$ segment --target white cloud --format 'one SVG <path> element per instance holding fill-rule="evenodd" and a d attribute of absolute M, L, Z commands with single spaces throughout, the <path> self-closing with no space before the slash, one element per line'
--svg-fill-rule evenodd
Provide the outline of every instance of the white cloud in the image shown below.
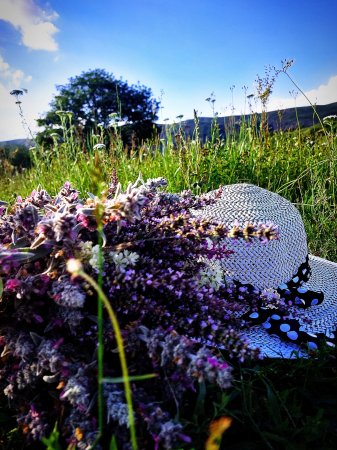
<path fill-rule="evenodd" d="M 10 68 L 9 64 L 4 61 L 1 55 L 0 58 L 0 75 L 3 77 L 8 78 L 6 77 L 10 76 Z"/>
<path fill-rule="evenodd" d="M 329 78 L 328 82 L 310 90 L 305 92 L 305 94 L 313 104 L 322 105 L 337 102 L 337 74 Z M 271 96 L 270 101 L 268 104 L 268 110 L 281 109 L 288 108 L 296 106 L 309 106 L 308 100 L 299 92 L 295 99 L 291 96 L 283 98 L 279 98 Z"/>
<path fill-rule="evenodd" d="M 58 49 L 58 44 L 54 38 L 54 36 L 59 30 L 52 22 L 58 18 L 58 14 L 53 11 L 49 12 L 41 8 L 32 0 L 1 0 L 0 19 L 7 21 L 15 27 L 21 34 L 23 44 L 30 49 L 36 50 L 57 51 Z"/>
<path fill-rule="evenodd" d="M 317 89 L 311 90 L 305 93 L 311 101 L 318 104 L 326 104 L 331 103 L 337 101 L 337 74 L 329 79 L 327 84 L 320 85 Z"/>
<path fill-rule="evenodd" d="M 22 83 L 29 83 L 32 79 L 31 75 L 26 76 L 22 70 L 18 69 L 12 69 L 9 64 L 5 61 L 0 54 L 0 78 L 3 82 L 3 85 L 8 91 L 14 88 L 20 87 Z"/>

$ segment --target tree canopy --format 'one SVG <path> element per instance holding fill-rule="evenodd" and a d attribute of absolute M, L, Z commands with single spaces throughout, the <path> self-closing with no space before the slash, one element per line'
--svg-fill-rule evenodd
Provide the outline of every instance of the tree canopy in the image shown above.
<path fill-rule="evenodd" d="M 111 119 L 111 114 L 115 114 L 120 120 L 129 124 L 138 126 L 145 123 L 153 123 L 157 118 L 157 113 L 159 106 L 159 102 L 153 98 L 152 91 L 148 87 L 141 85 L 130 85 L 125 81 L 121 79 L 116 79 L 113 74 L 109 73 L 103 69 L 95 69 L 84 72 L 78 76 L 70 78 L 68 84 L 56 86 L 58 93 L 54 98 L 50 104 L 51 109 L 45 116 L 37 120 L 39 126 L 44 126 L 47 130 L 61 125 L 61 120 L 58 111 L 68 111 L 72 113 L 72 121 L 75 127 L 83 127 L 84 132 L 94 129 L 99 125 L 108 126 Z"/>

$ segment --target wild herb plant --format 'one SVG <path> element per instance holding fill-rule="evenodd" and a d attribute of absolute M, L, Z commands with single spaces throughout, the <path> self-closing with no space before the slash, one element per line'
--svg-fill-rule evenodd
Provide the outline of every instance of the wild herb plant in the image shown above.
<path fill-rule="evenodd" d="M 21 98 L 24 94 L 28 92 L 28 90 L 23 88 L 24 89 L 15 89 L 10 92 L 10 96 L 11 94 L 15 99 L 15 103 L 18 107 L 20 119 L 27 138 L 32 140 L 33 143 L 35 143 L 35 139 L 30 127 L 30 126 L 27 121 L 23 111 Z"/>
<path fill-rule="evenodd" d="M 26 198 L 19 197 L 14 205 L 8 208 L 2 207 L 0 225 L 1 253 L 1 341 L 2 361 L 0 384 L 26 441 L 39 441 L 49 435 L 56 421 L 62 441 L 80 449 L 103 448 L 113 435 L 121 447 L 129 442 L 128 426 L 131 432 L 132 448 L 152 446 L 169 449 L 192 442 L 179 419 L 179 412 L 187 395 L 197 389 L 198 384 L 215 384 L 224 390 L 232 384 L 230 359 L 240 361 L 258 357 L 258 350 L 250 349 L 241 337 L 241 329 L 246 323 L 235 314 L 248 306 L 260 293 L 238 295 L 235 287 L 224 284 L 215 269 L 207 264 L 207 260 L 230 255 L 223 243 L 225 237 L 252 239 L 267 240 L 277 238 L 277 229 L 264 226 L 228 229 L 222 225 L 193 217 L 188 210 L 210 204 L 221 194 L 221 189 L 212 195 L 193 196 L 188 190 L 179 195 L 163 192 L 166 182 L 161 178 L 130 184 L 124 193 L 115 176 L 102 199 L 92 194 L 86 201 L 81 200 L 78 193 L 68 181 L 54 198 L 42 189 L 35 190 Z M 221 343 L 223 355 L 211 343 Z M 146 382 L 152 372 L 157 378 Z M 137 441 L 133 423 L 134 413 L 137 432 Z M 125 391 L 118 385 L 122 380 L 125 385 Z M 109 316 L 103 315 L 103 303 Z"/>

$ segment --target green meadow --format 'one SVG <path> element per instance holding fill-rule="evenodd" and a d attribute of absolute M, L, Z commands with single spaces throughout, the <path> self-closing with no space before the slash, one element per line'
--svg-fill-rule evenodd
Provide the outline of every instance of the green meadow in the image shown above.
<path fill-rule="evenodd" d="M 105 130 L 97 129 L 84 143 L 64 122 L 64 137 L 60 142 L 55 138 L 53 146 L 47 149 L 37 146 L 30 149 L 33 167 L 15 172 L 9 165 L 1 168 L 0 199 L 12 203 L 18 195 L 24 197 L 39 186 L 47 190 L 50 195 L 55 195 L 66 180 L 70 181 L 85 198 L 88 192 L 95 192 L 98 181 L 109 181 L 114 168 L 123 187 L 140 175 L 143 179 L 163 177 L 168 181 L 168 192 L 180 192 L 188 189 L 198 194 L 210 191 L 222 185 L 237 183 L 251 183 L 278 193 L 295 204 L 304 219 L 310 253 L 337 262 L 337 140 L 335 119 L 327 120 L 312 128 L 271 132 L 252 115 L 248 121 L 242 120 L 240 127 L 227 127 L 226 138 L 221 138 L 215 120 L 209 140 L 201 142 L 198 131 L 198 118 L 195 116 L 195 131 L 193 137 L 187 137 L 182 123 L 166 126 L 162 135 L 145 142 L 137 148 L 125 149 L 117 126 L 109 131 L 109 144 L 107 145 Z M 232 425 L 223 435 L 220 448 L 242 450 L 273 449 L 310 449 L 331 450 L 337 448 L 337 375 L 336 352 L 322 352 L 315 359 L 269 360 L 234 365 L 234 382 L 232 387 L 223 391 L 211 386 L 206 391 L 201 389 L 189 398 L 189 406 L 180 411 L 180 420 L 186 424 L 186 429 L 194 439 L 195 448 L 204 448 L 209 423 L 214 418 L 228 416 L 232 418 Z M 4 450 L 24 448 L 15 431 L 15 422 L 8 417 L 7 406 L 4 402 L 0 407 L 0 440 Z M 40 448 L 33 444 L 30 449 Z"/>
<path fill-rule="evenodd" d="M 30 149 L 33 167 L 16 173 L 8 167 L 2 168 L 0 183 L 1 200 L 10 201 L 20 194 L 23 198 L 40 185 L 53 196 L 65 181 L 69 181 L 83 194 L 94 191 L 97 180 L 93 175 L 98 169 L 100 179 L 108 181 L 114 168 L 123 186 L 140 175 L 144 180 L 161 176 L 167 180 L 170 193 L 190 189 L 196 193 L 208 192 L 222 185 L 237 183 L 252 183 L 277 193 L 293 202 L 300 211 L 306 226 L 310 253 L 337 261 L 336 238 L 336 209 L 337 189 L 335 181 L 337 167 L 336 118 L 329 119 L 314 127 L 289 131 L 269 132 L 263 124 L 257 124 L 256 116 L 252 115 L 248 122 L 242 120 L 241 127 L 227 126 L 225 139 L 221 138 L 215 120 L 209 140 L 201 142 L 198 132 L 198 118 L 195 118 L 195 130 L 192 138 L 186 137 L 182 123 L 167 125 L 161 136 L 143 143 L 139 148 L 128 149 L 124 147 L 117 126 L 109 132 L 109 146 L 102 145 L 105 141 L 104 130 L 98 129 L 84 142 L 77 139 L 64 122 L 64 138 L 60 144 L 55 136 L 54 146 L 47 150 L 38 146 Z"/>

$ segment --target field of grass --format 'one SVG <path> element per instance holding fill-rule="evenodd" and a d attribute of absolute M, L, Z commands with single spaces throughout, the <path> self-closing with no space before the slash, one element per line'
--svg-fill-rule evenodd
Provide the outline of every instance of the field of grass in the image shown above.
<path fill-rule="evenodd" d="M 68 180 L 85 196 L 87 192 L 93 191 L 97 181 L 93 175 L 96 153 L 99 157 L 99 177 L 108 181 L 113 168 L 117 171 L 119 179 L 125 187 L 129 180 L 135 180 L 140 173 L 144 180 L 161 176 L 167 179 L 169 192 L 179 192 L 187 188 L 198 194 L 215 189 L 220 185 L 236 183 L 252 183 L 280 194 L 295 204 L 301 212 L 306 228 L 311 253 L 337 261 L 336 238 L 336 216 L 337 188 L 335 182 L 337 171 L 336 129 L 330 127 L 300 130 L 288 132 L 281 131 L 270 134 L 265 131 L 260 132 L 253 123 L 248 125 L 244 123 L 239 132 L 229 129 L 225 140 L 219 138 L 216 127 L 212 131 L 212 138 L 206 144 L 199 141 L 197 129 L 193 139 L 185 139 L 183 128 L 177 125 L 173 128 L 167 127 L 167 140 L 159 139 L 144 143 L 140 148 L 127 153 L 117 134 L 108 148 L 94 151 L 93 147 L 105 139 L 100 135 L 94 135 L 84 147 L 74 139 L 66 139 L 62 144 L 55 144 L 52 150 L 45 151 L 41 147 L 32 151 L 35 161 L 35 167 L 20 174 L 2 173 L 0 181 L 1 200 L 12 201 L 18 195 L 25 196 L 40 185 L 52 195 L 56 193 L 64 181 Z"/>
<path fill-rule="evenodd" d="M 199 141 L 197 121 L 194 139 L 187 139 L 182 128 L 177 125 L 173 137 L 169 125 L 167 129 L 167 139 L 157 139 L 143 144 L 140 148 L 126 152 L 117 133 L 108 148 L 97 145 L 104 142 L 104 136 L 94 135 L 85 148 L 72 137 L 46 151 L 42 148 L 33 149 L 34 167 L 19 174 L 2 173 L 0 180 L 0 199 L 12 203 L 17 195 L 24 197 L 40 185 L 52 195 L 56 194 L 65 181 L 70 181 L 85 198 L 87 192 L 94 192 L 99 179 L 109 180 L 114 168 L 123 186 L 141 174 L 144 180 L 161 176 L 167 179 L 169 191 L 174 192 L 190 189 L 196 193 L 206 192 L 226 184 L 248 182 L 278 193 L 293 202 L 301 212 L 306 228 L 310 252 L 337 262 L 337 142 L 336 129 L 331 126 L 288 132 L 282 131 L 271 133 L 256 128 L 254 123 L 242 123 L 240 131 L 228 130 L 226 139 L 220 139 L 217 129 L 213 127 L 211 139 L 204 143 Z M 230 416 L 233 424 L 223 436 L 221 448 L 237 450 L 278 449 L 309 449 L 332 450 L 337 448 L 337 378 L 336 353 L 322 351 L 317 359 L 284 361 L 280 360 L 234 365 L 234 386 L 224 391 L 209 387 L 206 396 L 201 385 L 199 393 L 189 399 L 180 412 L 180 419 L 194 438 L 194 446 L 201 449 L 206 441 L 209 422 L 215 417 Z M 0 407 L 0 420 L 8 429 L 15 426 L 14 422 L 8 422 L 6 404 Z M 20 448 L 13 433 L 4 449 Z M 0 432 L 1 442 L 5 436 Z"/>

